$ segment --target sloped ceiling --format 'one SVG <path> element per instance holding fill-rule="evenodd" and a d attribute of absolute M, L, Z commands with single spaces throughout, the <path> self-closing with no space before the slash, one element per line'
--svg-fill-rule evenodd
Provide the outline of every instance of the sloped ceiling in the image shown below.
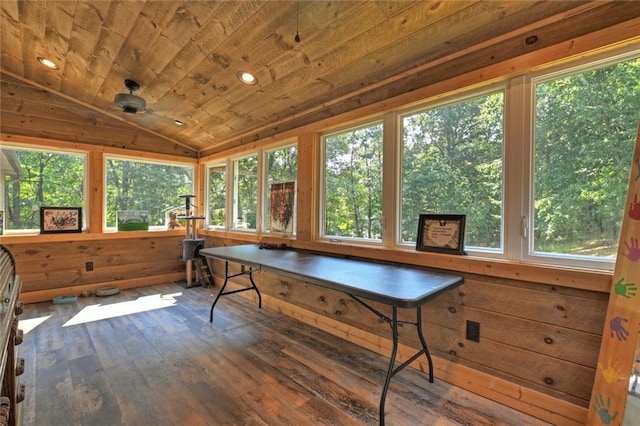
<path fill-rule="evenodd" d="M 640 2 L 534 1 L 290 1 L 259 0 L 225 1 L 32 1 L 2 0 L 0 131 L 6 134 L 33 136 L 187 156 L 209 154 L 289 130 L 443 80 L 626 21 L 640 17 Z M 146 99 L 147 109 L 134 115 L 124 113 L 114 105 L 114 95 L 125 92 L 124 79 L 134 79 L 141 87 L 134 93 Z M 253 86 L 242 85 L 235 76 L 239 70 L 255 73 L 259 82 Z M 46 69 L 35 59 L 40 56 L 58 63 L 59 70 Z M 525 40 L 535 34 L 537 41 L 529 45 Z M 183 121 L 186 126 L 176 126 L 175 119 Z"/>

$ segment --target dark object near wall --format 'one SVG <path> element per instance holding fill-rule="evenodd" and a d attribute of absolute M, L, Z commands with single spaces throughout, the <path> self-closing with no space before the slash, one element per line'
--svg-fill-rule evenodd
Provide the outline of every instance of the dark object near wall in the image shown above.
<path fill-rule="evenodd" d="M 18 382 L 17 377 L 24 373 L 24 359 L 19 358 L 17 348 L 23 341 L 23 331 L 18 329 L 18 317 L 23 311 L 22 303 L 17 301 L 22 285 L 21 279 L 15 272 L 15 265 L 13 257 L 9 251 L 0 245 L 0 290 L 2 297 L 3 309 L 0 310 L 0 347 L 2 351 L 1 355 L 5 362 L 1 371 L 2 381 L 2 387 L 0 401 L 0 424 L 13 426 L 20 424 L 21 412 L 21 403 L 25 398 L 25 387 Z"/>

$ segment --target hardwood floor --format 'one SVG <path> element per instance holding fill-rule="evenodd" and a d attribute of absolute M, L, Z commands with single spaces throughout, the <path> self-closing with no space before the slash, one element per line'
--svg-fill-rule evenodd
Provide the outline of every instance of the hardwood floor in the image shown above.
<path fill-rule="evenodd" d="M 20 355 L 26 359 L 26 370 L 20 381 L 27 384 L 26 398 L 22 405 L 24 425 L 259 425 L 374 425 L 378 423 L 378 404 L 388 359 L 266 308 L 258 309 L 256 305 L 238 296 L 224 297 L 217 306 L 213 325 L 208 322 L 212 294 L 220 289 L 200 288 L 184 289 L 177 285 L 169 284 L 124 291 L 116 296 L 78 298 L 77 303 L 62 304 L 44 303 L 26 305 L 19 325 L 25 332 L 24 342 L 19 347 Z M 541 425 L 545 423 L 436 379 L 431 385 L 426 375 L 412 369 L 406 369 L 394 377 L 386 402 L 387 425 Z"/>

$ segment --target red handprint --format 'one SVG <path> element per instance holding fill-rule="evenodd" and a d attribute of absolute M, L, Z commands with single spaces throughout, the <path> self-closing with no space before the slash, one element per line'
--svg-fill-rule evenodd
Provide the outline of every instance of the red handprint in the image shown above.
<path fill-rule="evenodd" d="M 629 259 L 629 260 L 634 262 L 640 260 L 640 250 L 637 238 L 630 238 L 629 241 L 625 241 L 625 245 L 628 251 L 628 253 L 623 253 L 623 255 Z"/>
<path fill-rule="evenodd" d="M 637 199 L 638 195 L 637 192 L 634 196 L 634 199 L 630 206 L 629 211 L 629 217 L 636 220 L 640 220 L 640 201 L 639 203 Z"/>

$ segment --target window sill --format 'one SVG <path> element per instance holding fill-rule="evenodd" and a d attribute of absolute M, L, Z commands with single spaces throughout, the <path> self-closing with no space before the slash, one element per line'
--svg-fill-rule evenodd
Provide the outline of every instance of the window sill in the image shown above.
<path fill-rule="evenodd" d="M 184 230 L 154 230 L 152 231 L 109 232 L 93 233 L 88 232 L 74 233 L 46 234 L 19 234 L 9 235 L 5 234 L 0 237 L 1 244 L 19 244 L 39 242 L 55 242 L 78 241 L 104 240 L 119 239 L 137 239 L 151 237 L 165 237 L 184 236 Z"/>

